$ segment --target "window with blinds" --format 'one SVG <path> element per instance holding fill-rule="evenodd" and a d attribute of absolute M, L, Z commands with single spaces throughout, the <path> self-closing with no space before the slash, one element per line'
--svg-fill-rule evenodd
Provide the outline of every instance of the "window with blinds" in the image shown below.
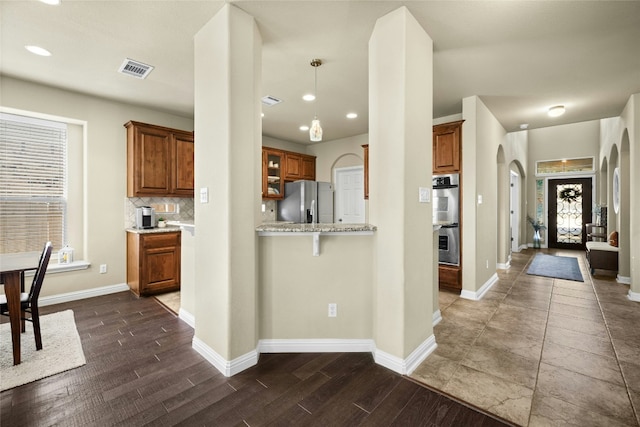
<path fill-rule="evenodd" d="M 67 173 L 67 124 L 4 113 L 0 113 L 0 253 L 12 253 L 41 251 L 45 242 L 52 241 L 55 250 L 62 247 L 65 240 L 65 220 L 67 201 L 66 179 Z"/>

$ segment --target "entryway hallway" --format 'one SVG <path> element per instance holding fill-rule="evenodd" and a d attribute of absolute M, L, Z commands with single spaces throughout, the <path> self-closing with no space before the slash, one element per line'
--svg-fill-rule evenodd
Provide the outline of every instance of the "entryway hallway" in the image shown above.
<path fill-rule="evenodd" d="M 627 299 L 628 286 L 617 283 L 614 276 L 596 270 L 596 277 L 590 275 L 582 251 L 529 249 L 513 255 L 510 269 L 498 271 L 499 280 L 479 302 L 462 299 L 456 294 L 441 291 L 439 301 L 443 320 L 434 328 L 438 348 L 412 374 L 413 378 L 522 426 L 640 426 L 640 304 Z M 571 281 L 527 275 L 526 271 L 535 254 L 540 252 L 556 255 L 577 257 L 584 282 Z"/>

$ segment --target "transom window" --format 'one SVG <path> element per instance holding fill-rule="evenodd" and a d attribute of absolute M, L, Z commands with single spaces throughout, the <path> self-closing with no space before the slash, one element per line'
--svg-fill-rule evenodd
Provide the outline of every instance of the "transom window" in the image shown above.
<path fill-rule="evenodd" d="M 553 160 L 539 161 L 536 162 L 536 175 L 552 175 L 567 173 L 573 173 L 594 172 L 594 157 L 588 157 L 586 158 L 560 159 Z"/>

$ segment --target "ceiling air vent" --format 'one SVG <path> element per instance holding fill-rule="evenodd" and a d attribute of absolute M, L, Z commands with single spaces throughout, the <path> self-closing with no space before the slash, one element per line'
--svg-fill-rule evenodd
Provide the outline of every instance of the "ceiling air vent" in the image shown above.
<path fill-rule="evenodd" d="M 133 60 L 127 58 L 122 64 L 118 70 L 120 73 L 130 75 L 137 78 L 145 79 L 148 75 L 154 68 L 153 66 L 149 65 Z"/>
<path fill-rule="evenodd" d="M 282 102 L 283 101 L 279 99 L 272 96 L 267 96 L 269 95 L 262 97 L 262 104 L 266 105 L 267 106 L 272 106 L 278 104 Z"/>

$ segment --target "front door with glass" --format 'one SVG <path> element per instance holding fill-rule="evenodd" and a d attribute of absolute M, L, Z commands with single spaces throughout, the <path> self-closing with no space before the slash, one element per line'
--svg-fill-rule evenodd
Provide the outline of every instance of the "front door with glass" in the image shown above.
<path fill-rule="evenodd" d="M 548 181 L 548 240 L 548 247 L 552 248 L 575 249 L 585 249 L 586 231 L 584 225 L 591 222 L 592 216 L 591 208 L 592 200 L 592 178 L 573 178 L 571 179 L 552 179 Z"/>

